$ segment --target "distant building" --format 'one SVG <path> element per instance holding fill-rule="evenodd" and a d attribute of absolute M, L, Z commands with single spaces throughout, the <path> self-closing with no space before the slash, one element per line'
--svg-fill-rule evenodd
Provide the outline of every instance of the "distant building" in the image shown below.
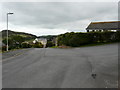
<path fill-rule="evenodd" d="M 91 32 L 92 30 L 92 32 L 99 31 L 101 32 L 106 31 L 116 31 L 120 30 L 119 23 L 120 25 L 120 21 L 113 21 L 109 22 L 91 22 L 87 28 L 86 27 L 87 32 Z"/>
<path fill-rule="evenodd" d="M 44 46 L 45 47 L 46 47 L 47 41 L 47 39 L 45 38 L 37 38 L 32 42 L 34 43 L 39 42 L 43 44 Z"/>
<path fill-rule="evenodd" d="M 58 37 L 54 37 L 52 40 L 52 42 L 56 45 L 54 46 L 58 46 Z"/>

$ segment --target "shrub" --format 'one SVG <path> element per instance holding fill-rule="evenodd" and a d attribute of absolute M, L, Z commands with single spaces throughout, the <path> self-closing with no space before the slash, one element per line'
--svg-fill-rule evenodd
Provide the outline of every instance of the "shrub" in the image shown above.
<path fill-rule="evenodd" d="M 21 45 L 22 48 L 31 48 L 33 46 L 28 43 L 24 42 L 23 42 Z"/>
<path fill-rule="evenodd" d="M 43 48 L 43 46 L 40 42 L 36 42 L 33 46 L 35 48 Z"/>
<path fill-rule="evenodd" d="M 74 32 L 62 34 L 58 36 L 58 44 L 59 46 L 63 45 L 68 46 L 77 47 L 82 45 L 99 43 L 104 43 L 119 42 L 120 40 L 120 32 L 115 32 L 108 31 L 104 32 L 96 32 L 82 33 L 72 33 Z"/>
<path fill-rule="evenodd" d="M 48 41 L 46 45 L 46 47 L 51 47 L 56 45 L 52 42 L 52 41 Z"/>
<path fill-rule="evenodd" d="M 6 51 L 6 46 L 2 46 L 2 51 Z"/>

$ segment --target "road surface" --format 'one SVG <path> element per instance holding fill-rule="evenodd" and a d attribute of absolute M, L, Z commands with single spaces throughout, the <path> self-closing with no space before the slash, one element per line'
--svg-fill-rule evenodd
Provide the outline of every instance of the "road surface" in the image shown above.
<path fill-rule="evenodd" d="M 2 83 L 3 88 L 117 88 L 118 84 L 118 45 L 116 44 L 112 44 L 108 45 L 96 46 L 91 47 L 73 48 L 67 49 L 47 48 L 35 48 L 26 50 L 25 52 L 19 55 L 15 55 L 8 58 L 4 58 L 2 64 L 3 65 L 2 72 Z M 95 79 L 90 75 L 94 73 L 97 75 Z"/>

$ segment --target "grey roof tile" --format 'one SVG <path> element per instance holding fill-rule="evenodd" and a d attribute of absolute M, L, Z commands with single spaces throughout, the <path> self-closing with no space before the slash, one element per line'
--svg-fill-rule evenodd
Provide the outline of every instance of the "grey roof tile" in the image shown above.
<path fill-rule="evenodd" d="M 96 29 L 100 29 L 109 30 L 113 30 L 120 29 L 120 21 L 114 21 L 110 22 L 91 22 L 87 28 L 85 29 L 88 30 L 92 29 L 92 30 Z"/>

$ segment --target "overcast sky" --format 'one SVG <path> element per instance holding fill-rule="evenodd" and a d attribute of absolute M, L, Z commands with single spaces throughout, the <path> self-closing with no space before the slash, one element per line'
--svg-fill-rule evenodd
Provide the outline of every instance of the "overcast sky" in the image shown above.
<path fill-rule="evenodd" d="M 9 29 L 15 31 L 25 32 L 34 34 L 38 36 L 43 35 L 55 35 L 67 32 L 73 32 L 71 31 L 78 32 L 85 32 L 85 28 L 92 22 L 97 21 L 95 22 L 104 21 L 114 21 L 118 20 L 118 3 L 116 2 L 9 2 L 5 2 L 3 3 L 2 4 L 2 9 L 0 9 L 0 12 L 2 12 L 1 21 L 3 22 L 0 22 L 1 25 L 0 30 L 2 30 L 6 29 L 6 14 L 7 12 L 11 12 L 15 13 L 13 15 L 9 15 Z"/>

